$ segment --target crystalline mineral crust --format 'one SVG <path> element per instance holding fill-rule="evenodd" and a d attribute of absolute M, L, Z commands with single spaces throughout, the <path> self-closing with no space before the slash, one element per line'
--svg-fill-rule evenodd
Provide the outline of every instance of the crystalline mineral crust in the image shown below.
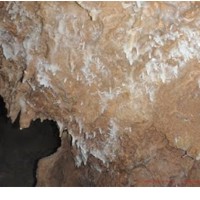
<path fill-rule="evenodd" d="M 71 137 L 71 149 L 76 167 L 74 174 L 84 173 L 84 179 L 97 186 L 186 185 L 192 182 L 187 180 L 190 174 L 199 173 L 194 166 L 198 166 L 200 155 L 200 66 L 200 16 L 199 12 L 200 6 L 199 2 L 31 2 L 1 2 L 0 7 L 0 94 L 5 100 L 9 117 L 14 121 L 20 112 L 20 128 L 27 128 L 32 120 L 39 119 L 50 119 L 56 121 L 59 127 L 62 144 L 57 153 L 40 161 L 38 168 L 38 185 L 51 185 L 49 177 L 54 176 L 52 170 L 62 169 L 63 177 L 56 181 L 55 184 L 64 186 L 68 185 L 65 169 L 68 162 L 65 156 L 67 152 L 66 138 Z M 40 173 L 45 168 L 47 175 Z"/>

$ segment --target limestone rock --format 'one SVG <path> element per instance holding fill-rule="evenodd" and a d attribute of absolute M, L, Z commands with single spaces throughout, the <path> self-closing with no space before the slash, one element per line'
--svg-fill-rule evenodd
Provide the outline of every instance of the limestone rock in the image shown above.
<path fill-rule="evenodd" d="M 31 121 L 37 119 L 51 119 L 57 122 L 63 144 L 57 153 L 40 161 L 38 169 L 38 185 L 53 186 L 88 185 L 107 186 L 184 185 L 192 167 L 200 158 L 199 136 L 200 122 L 199 114 L 200 108 L 199 100 L 200 94 L 200 71 L 199 67 L 200 55 L 200 19 L 199 2 L 27 2 L 1 2 L 0 7 L 0 92 L 6 103 L 10 118 L 14 121 L 20 111 L 20 122 L 21 128 L 29 127 Z M 71 146 L 65 144 L 66 132 L 71 138 Z M 74 177 L 75 182 L 68 182 L 68 177 Z M 72 176 L 66 169 L 67 164 L 72 171 Z M 74 158 L 74 169 L 69 158 Z M 55 173 L 62 178 L 55 179 Z"/>

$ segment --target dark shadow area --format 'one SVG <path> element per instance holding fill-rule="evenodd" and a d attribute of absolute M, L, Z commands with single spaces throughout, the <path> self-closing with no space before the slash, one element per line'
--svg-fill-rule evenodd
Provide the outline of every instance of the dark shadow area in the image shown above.
<path fill-rule="evenodd" d="M 51 154 L 54 153 L 61 144 L 61 141 L 59 135 L 59 131 L 57 127 L 56 122 L 48 120 L 41 122 L 37 120 L 31 123 L 30 127 L 22 130 L 19 129 L 19 116 L 14 124 L 12 124 L 10 119 L 6 117 L 7 112 L 5 106 L 5 104 L 2 97 L 0 95 L 0 186 L 6 187 L 7 186 L 12 187 L 25 186 L 34 186 L 36 183 L 36 172 L 37 164 L 38 160 Z"/>

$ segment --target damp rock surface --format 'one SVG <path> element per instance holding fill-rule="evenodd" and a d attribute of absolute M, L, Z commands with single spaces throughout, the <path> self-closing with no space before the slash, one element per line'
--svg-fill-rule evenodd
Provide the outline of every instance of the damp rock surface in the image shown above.
<path fill-rule="evenodd" d="M 199 118 L 200 76 L 199 62 L 200 58 L 200 28 L 199 2 L 5 2 L 0 5 L 0 93 L 4 99 L 10 120 L 14 122 L 20 112 L 20 128 L 28 128 L 32 120 L 39 119 L 43 120 L 47 119 L 56 121 L 62 142 L 60 149 L 52 156 L 40 160 L 37 174 L 38 186 L 67 186 L 71 185 L 100 186 L 181 186 L 189 184 L 200 184 L 196 180 L 192 182 L 195 173 L 199 173 L 195 166 L 199 166 L 200 154 Z M 70 182 L 69 169 L 74 180 Z"/>

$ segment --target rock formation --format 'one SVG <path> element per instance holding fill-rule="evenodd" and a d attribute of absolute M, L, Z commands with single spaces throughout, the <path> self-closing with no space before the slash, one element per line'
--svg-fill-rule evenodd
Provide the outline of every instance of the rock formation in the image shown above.
<path fill-rule="evenodd" d="M 199 66 L 200 58 L 200 16 L 199 12 L 200 6 L 199 2 L 28 2 L 0 2 L 0 95 L 4 98 L 9 116 L 13 123 L 20 112 L 20 128 L 29 127 L 31 121 L 37 119 L 47 119 L 54 120 L 59 127 L 62 144 L 55 154 L 40 160 L 37 172 L 38 186 L 169 186 L 200 185 L 199 161 L 200 157 L 200 101 L 200 70 Z"/>

